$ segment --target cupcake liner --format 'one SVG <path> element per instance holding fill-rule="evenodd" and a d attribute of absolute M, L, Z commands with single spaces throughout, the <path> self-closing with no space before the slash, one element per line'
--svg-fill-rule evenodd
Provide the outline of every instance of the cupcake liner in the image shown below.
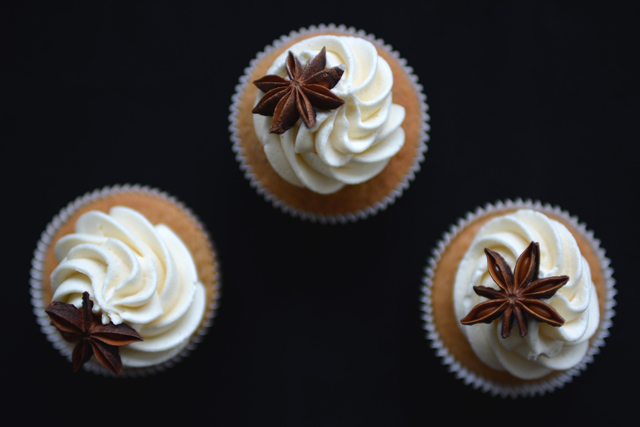
<path fill-rule="evenodd" d="M 70 343 L 64 340 L 56 328 L 52 326 L 49 317 L 44 311 L 46 307 L 43 296 L 44 263 L 46 255 L 54 237 L 63 224 L 77 211 L 88 204 L 116 194 L 133 193 L 138 193 L 155 197 L 173 204 L 182 210 L 190 220 L 194 222 L 212 246 L 211 251 L 215 267 L 213 281 L 213 300 L 208 302 L 204 320 L 198 329 L 190 338 L 186 346 L 177 350 L 175 355 L 166 361 L 154 366 L 142 368 L 124 368 L 118 378 L 137 377 L 150 375 L 163 371 L 173 366 L 189 355 L 203 339 L 212 323 L 217 311 L 220 296 L 219 265 L 216 259 L 213 243 L 201 222 L 185 205 L 174 197 L 157 189 L 146 186 L 125 184 L 109 186 L 86 193 L 78 197 L 60 210 L 46 227 L 37 243 L 32 260 L 30 272 L 30 286 L 31 302 L 36 320 L 47 339 L 70 362 L 75 343 Z M 93 358 L 83 365 L 83 370 L 109 377 L 117 377 Z"/>
<path fill-rule="evenodd" d="M 536 201 L 516 199 L 497 202 L 495 205 L 489 204 L 467 214 L 465 218 L 461 218 L 437 243 L 428 260 L 423 281 L 421 301 L 426 338 L 431 341 L 431 347 L 435 349 L 436 354 L 454 375 L 468 385 L 494 396 L 509 397 L 531 397 L 553 391 L 557 388 L 561 388 L 587 368 L 587 364 L 593 362 L 595 356 L 605 344 L 604 339 L 609 336 L 609 330 L 613 324 L 612 319 L 615 314 L 614 307 L 616 303 L 614 298 L 617 293 L 614 287 L 613 270 L 610 266 L 610 261 L 605 255 L 605 250 L 600 247 L 600 242 L 584 224 L 579 222 L 577 217 L 571 215 L 558 207 Z M 459 362 L 444 344 L 434 322 L 431 294 L 435 269 L 444 251 L 457 234 L 472 222 L 488 214 L 507 210 L 529 208 L 561 218 L 586 240 L 594 250 L 602 270 L 606 290 L 604 310 L 601 314 L 600 326 L 592 339 L 586 354 L 578 364 L 569 370 L 560 372 L 552 377 L 535 382 L 512 385 L 501 384 L 483 377 L 468 369 Z"/>
<path fill-rule="evenodd" d="M 269 45 L 252 60 L 249 67 L 245 68 L 244 72 L 235 88 L 229 115 L 232 149 L 236 154 L 236 158 L 245 177 L 256 190 L 261 195 L 276 208 L 294 217 L 324 224 L 329 223 L 334 224 L 352 222 L 375 215 L 379 210 L 384 210 L 403 194 L 419 170 L 427 149 L 429 125 L 428 107 L 422 85 L 418 83 L 418 78 L 413 73 L 412 67 L 408 66 L 405 59 L 400 57 L 399 53 L 381 39 L 351 27 L 321 24 L 307 28 L 301 28 L 297 31 L 291 31 L 289 35 L 284 35 Z M 257 65 L 268 55 L 291 41 L 303 36 L 337 31 L 349 36 L 357 36 L 365 39 L 389 53 L 400 65 L 408 77 L 419 99 L 421 125 L 416 153 L 413 163 L 400 183 L 387 195 L 381 200 L 367 207 L 351 212 L 336 214 L 326 214 L 311 212 L 288 204 L 282 201 L 260 182 L 258 176 L 254 173 L 245 156 L 237 125 L 240 112 L 239 106 L 242 94 L 250 83 L 249 79 Z"/>

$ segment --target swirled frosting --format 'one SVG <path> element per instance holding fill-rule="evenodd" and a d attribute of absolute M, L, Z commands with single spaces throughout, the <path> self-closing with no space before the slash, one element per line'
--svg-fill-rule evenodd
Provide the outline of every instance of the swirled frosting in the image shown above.
<path fill-rule="evenodd" d="M 55 244 L 54 253 L 60 263 L 51 275 L 51 286 L 54 300 L 73 304 L 78 308 L 82 307 L 82 293 L 88 291 L 94 303 L 93 312 L 101 315 L 103 324 L 124 322 L 138 331 L 145 340 L 120 347 L 120 355 L 124 367 L 144 367 L 159 364 L 177 355 L 188 343 L 191 336 L 199 326 L 205 311 L 205 288 L 198 278 L 194 261 L 188 249 L 176 234 L 164 224 L 153 225 L 137 211 L 124 207 L 113 207 L 108 214 L 98 211 L 90 211 L 79 217 L 75 226 L 75 233 L 64 236 Z"/>
<path fill-rule="evenodd" d="M 405 117 L 404 107 L 392 103 L 393 75 L 388 63 L 378 55 L 375 46 L 366 40 L 355 37 L 319 36 L 299 42 L 278 57 L 267 73 L 287 77 L 285 65 L 288 51 L 296 55 L 303 67 L 326 46 L 327 68 L 342 65 L 346 67 L 342 77 L 332 91 L 346 103 L 337 109 L 327 111 L 317 110 L 316 127 L 307 129 L 300 120 L 293 128 L 281 135 L 269 134 L 272 118 L 255 114 L 253 118 L 256 133 L 274 170 L 284 179 L 294 185 L 307 188 L 321 194 L 334 193 L 347 184 L 359 184 L 372 178 L 383 170 L 391 158 L 402 148 L 405 138 L 401 125 Z M 259 90 L 256 103 L 261 99 L 264 93 Z"/>
<path fill-rule="evenodd" d="M 520 338 L 516 323 L 510 337 L 503 339 L 500 333 L 502 320 L 496 320 L 490 324 L 460 325 L 476 355 L 488 366 L 499 371 L 507 371 L 516 377 L 524 379 L 534 379 L 542 377 L 553 371 L 569 369 L 580 362 L 588 350 L 589 342 L 599 324 L 598 300 L 589 265 L 581 254 L 575 239 L 565 226 L 541 213 L 531 210 L 520 210 L 511 214 L 494 218 L 481 227 L 459 265 L 455 280 L 453 295 L 455 312 L 458 319 L 462 319 L 475 305 L 487 299 L 474 294 L 473 286 L 485 286 L 498 289 L 488 273 L 484 248 L 499 252 L 513 269 L 518 257 L 532 241 L 539 242 L 540 252 L 539 278 L 563 275 L 569 276 L 569 281 L 547 302 L 566 320 L 562 327 L 556 327 L 528 318 L 528 333 L 524 338 Z"/>

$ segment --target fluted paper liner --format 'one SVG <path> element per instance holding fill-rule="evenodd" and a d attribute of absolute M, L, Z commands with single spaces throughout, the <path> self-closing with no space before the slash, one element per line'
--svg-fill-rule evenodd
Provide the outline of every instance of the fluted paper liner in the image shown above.
<path fill-rule="evenodd" d="M 424 327 L 427 332 L 426 337 L 448 370 L 465 383 L 490 394 L 505 397 L 528 397 L 545 394 L 563 386 L 581 373 L 600 351 L 612 325 L 616 292 L 610 261 L 591 231 L 575 217 L 557 207 L 528 200 L 524 201 L 517 199 L 487 205 L 461 219 L 445 233 L 434 249 L 425 269 L 421 297 Z M 582 254 L 590 265 L 598 296 L 601 320 L 599 328 L 591 339 L 589 348 L 583 359 L 571 369 L 553 372 L 538 380 L 520 380 L 505 372 L 496 371 L 483 364 L 473 352 L 466 338 L 458 325 L 459 321 L 454 314 L 452 288 L 458 264 L 480 227 L 490 219 L 523 208 L 536 210 L 564 224 L 575 237 Z M 446 285 L 440 282 L 451 283 Z"/>
<path fill-rule="evenodd" d="M 245 176 L 261 195 L 275 207 L 295 217 L 321 223 L 345 223 L 367 218 L 390 205 L 406 190 L 420 168 L 427 146 L 429 130 L 426 97 L 413 71 L 392 47 L 361 30 L 331 24 L 303 28 L 281 37 L 268 46 L 253 59 L 241 78 L 232 99 L 229 116 L 232 148 Z M 253 129 L 252 110 L 257 90 L 251 82 L 266 73 L 280 51 L 300 40 L 323 34 L 330 34 L 365 38 L 376 46 L 379 55 L 384 57 L 392 68 L 394 76 L 393 100 L 405 99 L 407 115 L 403 124 L 407 138 L 403 147 L 391 160 L 382 172 L 368 181 L 355 185 L 348 185 L 334 194 L 320 195 L 306 188 L 297 187 L 287 182 L 278 175 L 267 160 L 264 150 Z"/>
<path fill-rule="evenodd" d="M 153 224 L 164 222 L 187 244 L 196 264 L 199 279 L 205 286 L 207 301 L 205 315 L 196 331 L 189 339 L 189 343 L 168 360 L 157 365 L 143 368 L 123 367 L 120 378 L 150 375 L 171 367 L 188 355 L 193 350 L 206 334 L 215 316 L 220 296 L 219 270 L 211 240 L 201 222 L 191 211 L 175 198 L 157 189 L 146 186 L 126 185 L 117 185 L 89 192 L 71 202 L 58 213 L 47 226 L 37 244 L 32 262 L 30 285 L 31 301 L 37 321 L 46 337 L 61 354 L 71 361 L 71 355 L 75 344 L 65 341 L 51 322 L 44 310 L 51 301 L 52 295 L 48 276 L 58 263 L 53 254 L 53 247 L 60 237 L 72 232 L 76 218 L 89 209 L 107 210 L 117 204 L 128 206 L 140 212 Z M 115 377 L 113 373 L 92 358 L 82 366 L 85 370 L 106 376 Z M 196 254 L 184 237 L 193 238 L 199 245 Z M 116 199 L 116 203 L 109 199 Z"/>

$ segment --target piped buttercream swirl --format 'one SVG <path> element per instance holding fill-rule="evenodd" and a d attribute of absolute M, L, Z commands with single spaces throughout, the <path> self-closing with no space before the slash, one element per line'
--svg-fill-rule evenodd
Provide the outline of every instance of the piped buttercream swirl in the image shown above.
<path fill-rule="evenodd" d="M 82 305 L 82 292 L 88 292 L 94 302 L 93 312 L 101 315 L 103 324 L 124 322 L 138 331 L 145 340 L 120 347 L 120 354 L 124 367 L 147 367 L 167 361 L 179 353 L 188 343 L 191 336 L 197 329 L 204 315 L 206 300 L 204 286 L 198 279 L 194 261 L 188 249 L 176 234 L 164 224 L 152 225 L 143 215 L 127 207 L 112 207 L 108 214 L 98 211 L 87 212 L 78 218 L 74 233 L 62 237 L 55 246 L 54 253 L 60 263 L 51 274 L 51 285 L 54 300 L 73 304 L 80 309 Z"/>
<path fill-rule="evenodd" d="M 326 46 L 327 68 L 344 65 L 346 71 L 332 91 L 346 103 L 333 111 L 317 111 L 315 128 L 307 129 L 300 120 L 293 128 L 281 135 L 269 134 L 272 118 L 254 114 L 255 131 L 264 148 L 267 157 L 274 170 L 284 179 L 294 185 L 307 188 L 321 194 L 332 194 L 348 184 L 359 184 L 372 178 L 382 171 L 390 160 L 404 145 L 405 135 L 401 125 L 405 117 L 404 107 L 392 103 L 393 74 L 388 64 L 378 53 L 374 45 L 368 41 L 357 37 L 319 36 L 298 42 L 279 56 L 266 73 L 286 77 L 286 60 L 289 50 L 296 56 L 303 67 Z M 261 99 L 264 93 L 259 91 L 255 103 Z"/>
<path fill-rule="evenodd" d="M 581 361 L 588 350 L 589 341 L 599 326 L 599 315 L 598 300 L 589 265 L 581 254 L 575 239 L 565 226 L 541 213 L 531 210 L 520 210 L 513 213 L 492 219 L 481 227 L 459 265 L 454 285 L 453 296 L 456 317 L 461 320 L 476 304 L 487 300 L 475 294 L 472 286 L 485 286 L 498 289 L 488 273 L 484 248 L 499 252 L 513 269 L 517 258 L 533 240 L 540 245 L 540 263 L 539 278 L 567 275 L 570 279 L 554 296 L 546 300 L 565 320 L 565 324 L 559 328 L 528 318 L 528 334 L 523 338 L 519 337 L 516 323 L 510 337 L 503 339 L 500 333 L 502 320 L 497 320 L 489 324 L 460 325 L 473 350 L 480 360 L 493 369 L 507 371 L 518 378 L 533 379 L 542 377 L 553 371 L 570 369 Z"/>

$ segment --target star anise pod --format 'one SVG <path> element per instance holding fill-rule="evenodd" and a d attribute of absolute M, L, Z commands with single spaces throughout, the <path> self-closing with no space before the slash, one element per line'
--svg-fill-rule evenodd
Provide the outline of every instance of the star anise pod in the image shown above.
<path fill-rule="evenodd" d="M 324 46 L 320 53 L 310 60 L 304 69 L 291 51 L 289 51 L 286 66 L 289 81 L 277 75 L 267 75 L 253 82 L 259 89 L 266 93 L 251 112 L 266 116 L 273 116 L 273 121 L 269 133 L 281 134 L 294 126 L 300 116 L 308 129 L 316 126 L 316 113 L 314 106 L 320 109 L 328 110 L 337 108 L 345 103 L 331 91 L 341 78 L 345 69 L 344 65 L 325 69 L 326 61 L 326 50 Z"/>
<path fill-rule="evenodd" d="M 525 337 L 527 333 L 526 319 L 525 314 L 530 316 L 539 321 L 558 327 L 564 325 L 564 320 L 552 306 L 540 300 L 550 298 L 569 280 L 569 276 L 555 276 L 538 279 L 540 259 L 540 250 L 537 242 L 531 242 L 516 262 L 514 274 L 500 253 L 485 248 L 489 274 L 501 290 L 496 290 L 482 286 L 474 286 L 474 291 L 479 295 L 490 299 L 475 306 L 461 322 L 465 325 L 472 325 L 478 323 L 489 323 L 504 315 L 501 334 L 502 338 L 508 338 L 513 324 L 514 316 L 518 323 L 521 337 Z"/>
<path fill-rule="evenodd" d="M 117 325 L 110 323 L 104 326 L 101 322 L 101 317 L 92 312 L 93 302 L 89 299 L 89 292 L 84 292 L 82 299 L 82 310 L 77 309 L 74 305 L 57 301 L 53 301 L 45 310 L 54 325 L 61 333 L 64 339 L 70 342 L 76 342 L 72 355 L 73 368 L 75 372 L 94 355 L 99 362 L 118 376 L 122 370 L 122 364 L 118 347 L 137 341 L 143 340 L 139 333 L 124 323 Z"/>

